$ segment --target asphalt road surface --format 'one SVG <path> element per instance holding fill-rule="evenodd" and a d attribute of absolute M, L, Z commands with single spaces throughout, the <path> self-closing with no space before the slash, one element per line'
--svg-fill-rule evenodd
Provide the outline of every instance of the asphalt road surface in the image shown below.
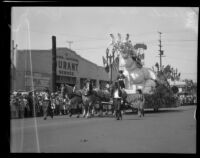
<path fill-rule="evenodd" d="M 45 120 L 41 117 L 35 118 L 17 119 L 11 120 L 11 139 L 10 152 L 36 152 L 53 153 L 51 152 L 60 153 L 81 153 L 85 152 L 94 153 L 137 153 L 196 153 L 196 121 L 194 117 L 196 106 L 183 106 L 176 108 L 162 109 L 158 112 L 148 111 L 146 109 L 145 117 L 139 118 L 135 113 L 128 113 L 123 116 L 123 120 L 116 120 L 112 116 L 99 118 L 100 117 L 95 117 L 87 119 L 85 118 L 76 118 L 75 114 L 71 119 L 68 115 L 60 116 L 55 116 L 52 120 L 49 116 L 47 120 Z"/>

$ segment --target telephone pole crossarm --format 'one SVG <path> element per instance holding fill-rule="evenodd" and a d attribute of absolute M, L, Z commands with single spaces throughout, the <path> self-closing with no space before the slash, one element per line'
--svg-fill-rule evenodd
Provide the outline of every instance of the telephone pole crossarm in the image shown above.
<path fill-rule="evenodd" d="M 73 41 L 67 41 L 67 42 L 69 45 L 69 49 L 71 49 L 71 43 L 72 45 Z"/>

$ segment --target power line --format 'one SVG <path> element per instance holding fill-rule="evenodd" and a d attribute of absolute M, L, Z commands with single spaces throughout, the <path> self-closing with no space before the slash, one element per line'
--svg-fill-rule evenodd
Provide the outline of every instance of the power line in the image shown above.
<path fill-rule="evenodd" d="M 102 38 L 87 36 L 78 35 L 67 33 L 56 33 L 56 34 L 64 36 L 68 36 L 81 37 L 86 39 L 82 40 L 76 40 L 76 42 L 83 42 L 93 40 L 107 40 L 107 38 Z M 144 32 L 146 33 L 134 34 L 129 34 L 133 36 L 133 38 L 136 37 L 143 35 L 147 35 L 155 33 L 156 32 Z M 32 32 L 47 34 L 52 34 L 51 32 L 45 31 L 31 30 L 28 31 Z M 198 41 L 196 40 L 187 40 L 187 39 L 185 40 L 181 39 L 179 40 L 167 39 L 171 41 L 173 40 L 174 41 Z M 20 31 L 26 31 L 26 32 L 29 30 L 24 29 L 20 29 Z M 89 40 L 84 40 L 87 39 Z M 176 32 L 177 34 L 177 31 Z"/>
<path fill-rule="evenodd" d="M 185 59 L 178 58 L 170 57 L 168 55 L 168 60 L 176 60 L 177 61 L 178 59 L 178 62 L 186 62 L 190 63 L 193 62 L 197 62 L 197 61 Z"/>
<path fill-rule="evenodd" d="M 75 50 L 83 50 L 96 49 L 103 49 L 106 47 L 104 46 L 100 47 L 96 47 L 88 48 L 79 48 Z M 175 46 L 179 46 L 177 44 L 173 43 L 165 43 L 165 45 L 170 46 L 170 45 Z M 147 43 L 151 45 L 154 45 L 154 42 L 158 41 L 157 40 L 155 41 L 153 40 L 149 42 L 145 42 L 143 43 Z M 185 46 L 184 44 L 183 46 Z M 189 41 L 190 41 L 190 40 L 189 39 Z M 156 44 L 157 43 L 155 43 L 155 44 Z M 179 42 L 179 44 L 180 44 L 180 43 Z"/>
<path fill-rule="evenodd" d="M 173 44 L 176 45 L 176 44 L 182 44 L 182 43 L 175 43 L 175 42 L 184 42 L 185 43 L 185 42 L 197 42 L 197 40 L 187 40 L 186 38 L 185 40 L 164 40 L 164 43 L 167 45 L 167 44 Z M 144 43 L 150 44 L 149 45 L 152 45 L 157 43 L 157 40 L 148 40 L 148 41 L 144 41 Z M 165 41 L 167 41 L 166 43 Z M 169 43 L 168 43 L 169 42 Z"/>
<path fill-rule="evenodd" d="M 183 74 L 198 74 L 194 72 L 195 73 L 180 73 Z"/>
<path fill-rule="evenodd" d="M 189 39 L 168 39 L 164 41 L 173 42 L 180 42 L 178 41 L 183 42 L 193 42 L 193 41 L 197 42 L 197 40 Z"/>

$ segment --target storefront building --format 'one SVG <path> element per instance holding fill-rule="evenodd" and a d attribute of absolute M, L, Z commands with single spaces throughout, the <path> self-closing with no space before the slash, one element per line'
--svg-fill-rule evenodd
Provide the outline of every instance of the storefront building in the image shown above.
<path fill-rule="evenodd" d="M 52 89 L 52 50 L 17 50 L 14 55 L 14 66 L 15 70 L 12 76 L 12 90 L 23 90 L 27 91 L 35 89 L 40 89 L 47 88 Z M 57 48 L 56 51 L 56 85 L 58 89 L 62 83 L 64 83 L 73 86 L 76 84 L 78 88 L 83 88 L 83 85 L 86 79 L 90 79 L 95 87 L 103 88 L 109 80 L 109 74 L 105 71 L 104 67 L 99 66 L 85 59 L 77 54 L 73 51 L 67 48 Z"/>

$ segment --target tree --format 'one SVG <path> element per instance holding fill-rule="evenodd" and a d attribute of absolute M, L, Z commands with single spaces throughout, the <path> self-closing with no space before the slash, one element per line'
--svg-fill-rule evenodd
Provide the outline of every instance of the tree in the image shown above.
<path fill-rule="evenodd" d="M 169 79 L 171 78 L 171 66 L 170 65 L 166 65 L 168 66 L 164 67 L 163 72 L 166 78 Z"/>
<path fill-rule="evenodd" d="M 108 63 L 106 67 L 105 66 L 105 70 L 108 74 L 109 71 L 109 68 Z"/>
<path fill-rule="evenodd" d="M 157 69 L 158 72 L 159 70 L 159 66 L 158 61 L 155 65 L 155 66 Z"/>
<path fill-rule="evenodd" d="M 178 93 L 179 89 L 178 91 L 178 87 L 174 86 L 171 88 L 174 94 Z"/>
<path fill-rule="evenodd" d="M 186 87 L 186 91 L 190 93 L 191 93 L 195 87 L 193 81 L 194 80 L 185 79 Z"/>

